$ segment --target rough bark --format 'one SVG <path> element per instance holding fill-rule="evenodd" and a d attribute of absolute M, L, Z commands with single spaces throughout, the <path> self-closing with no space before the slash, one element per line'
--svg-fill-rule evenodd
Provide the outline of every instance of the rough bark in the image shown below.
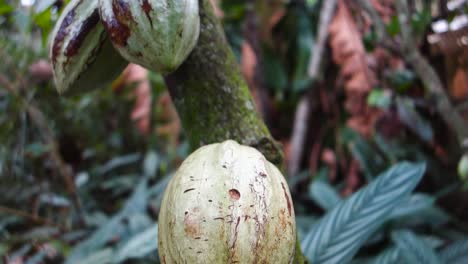
<path fill-rule="evenodd" d="M 255 105 L 246 83 L 242 76 L 236 59 L 226 40 L 223 30 L 220 23 L 214 14 L 210 2 L 206 0 L 200 0 L 201 29 L 198 44 L 192 53 L 179 69 L 165 78 L 171 95 L 178 112 L 192 149 L 206 144 L 223 141 L 227 139 L 233 139 L 245 145 L 256 146 L 272 163 L 282 164 L 282 155 L 281 150 L 273 139 L 265 124 L 255 109 Z"/>
<path fill-rule="evenodd" d="M 253 100 L 247 85 L 241 74 L 238 64 L 225 36 L 221 23 L 215 15 L 209 0 L 199 0 L 201 24 L 199 40 L 197 45 L 189 57 L 176 71 L 165 77 L 165 80 L 192 149 L 207 144 L 233 139 L 245 145 L 253 146 L 263 153 L 267 159 L 283 169 L 283 152 L 271 135 L 265 124 L 256 111 Z M 295 263 L 306 263 L 298 245 L 296 249 Z"/>

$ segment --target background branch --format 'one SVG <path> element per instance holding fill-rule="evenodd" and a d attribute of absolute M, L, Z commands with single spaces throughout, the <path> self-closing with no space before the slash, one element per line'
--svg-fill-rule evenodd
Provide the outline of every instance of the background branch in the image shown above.
<path fill-rule="evenodd" d="M 301 99 L 296 109 L 293 132 L 292 131 L 290 157 L 288 167 L 288 175 L 291 177 L 295 175 L 299 172 L 300 164 L 302 160 L 305 138 L 307 134 L 307 129 L 310 117 L 310 113 L 311 103 L 309 93 L 306 93 Z M 313 81 L 313 85 L 317 83 L 317 81 L 322 79 L 323 64 L 325 49 L 328 37 L 328 28 L 333 16 L 337 4 L 337 0 L 328 0 L 323 2 L 321 9 L 319 22 L 317 39 L 312 49 L 308 72 L 309 77 Z"/>
<path fill-rule="evenodd" d="M 406 0 L 397 0 L 395 3 L 397 10 L 401 33 L 401 48 L 399 52 L 400 56 L 412 67 L 423 83 L 426 90 L 435 103 L 436 110 L 444 120 L 447 125 L 455 132 L 458 141 L 461 147 L 468 137 L 468 124 L 450 102 L 450 99 L 446 93 L 442 82 L 437 73 L 424 56 L 422 55 L 417 46 L 417 41 L 413 37 L 410 21 L 410 11 Z M 369 2 L 365 0 L 355 0 L 372 18 L 379 42 L 383 44 L 387 47 L 395 47 L 394 42 L 387 32 L 385 25 L 377 12 Z"/>

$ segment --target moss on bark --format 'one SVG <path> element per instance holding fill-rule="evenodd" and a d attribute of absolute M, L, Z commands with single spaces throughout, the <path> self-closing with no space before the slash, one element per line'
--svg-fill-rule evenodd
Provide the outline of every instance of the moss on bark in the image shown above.
<path fill-rule="evenodd" d="M 191 148 L 195 149 L 203 145 L 233 139 L 242 144 L 253 146 L 263 153 L 265 157 L 280 168 L 283 168 L 283 155 L 281 149 L 271 135 L 265 124 L 256 111 L 253 99 L 247 85 L 240 72 L 239 66 L 225 36 L 221 23 L 215 15 L 209 0 L 199 0 L 201 25 L 198 43 L 189 57 L 176 71 L 165 77 L 166 83 L 187 135 Z M 296 263 L 305 263 L 299 247 L 296 247 Z"/>

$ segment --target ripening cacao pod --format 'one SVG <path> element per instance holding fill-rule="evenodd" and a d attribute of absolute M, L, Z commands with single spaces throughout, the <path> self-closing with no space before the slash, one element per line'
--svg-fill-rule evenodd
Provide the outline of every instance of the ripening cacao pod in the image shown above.
<path fill-rule="evenodd" d="M 198 12 L 198 0 L 99 0 L 101 18 L 114 46 L 120 53 L 125 58 L 129 61 L 140 65 L 146 68 L 165 74 L 169 73 L 177 69 L 188 56 L 195 46 L 198 39 L 200 19 Z"/>
<path fill-rule="evenodd" d="M 128 63 L 119 54 L 112 46 L 108 38 L 103 26 L 100 22 L 97 0 L 72 0 L 65 8 L 58 20 L 54 28 L 50 37 L 50 58 L 52 62 L 55 82 L 59 93 L 66 93 L 70 94 L 87 91 L 97 88 L 109 83 L 119 75 Z"/>
<path fill-rule="evenodd" d="M 279 170 L 254 148 L 240 145 L 234 141 L 229 141 L 202 147 L 188 157 L 182 164 L 171 180 L 164 194 L 159 219 L 158 249 L 161 263 L 292 263 L 295 249 L 296 236 L 294 210 L 288 186 Z"/>

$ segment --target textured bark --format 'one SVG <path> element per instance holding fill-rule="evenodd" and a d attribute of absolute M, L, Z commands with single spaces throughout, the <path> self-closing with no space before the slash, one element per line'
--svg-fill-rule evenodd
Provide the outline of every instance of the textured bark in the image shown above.
<path fill-rule="evenodd" d="M 276 164 L 282 164 L 282 152 L 271 136 L 266 126 L 255 109 L 255 105 L 246 83 L 242 76 L 237 62 L 227 42 L 220 23 L 214 14 L 210 2 L 206 0 L 200 0 L 200 10 L 201 22 L 200 35 L 197 46 L 187 60 L 183 63 L 179 69 L 165 78 L 171 95 L 178 112 L 192 148 L 229 139 L 233 139 L 245 145 L 253 146 L 260 150 L 270 161 Z"/>
<path fill-rule="evenodd" d="M 253 146 L 263 153 L 268 160 L 283 169 L 283 154 L 281 149 L 272 137 L 264 122 L 256 111 L 253 100 L 247 85 L 240 72 L 238 64 L 224 34 L 223 28 L 214 13 L 209 0 L 199 0 L 200 10 L 200 34 L 197 46 L 185 62 L 173 73 L 165 77 L 166 82 L 192 149 L 208 144 L 233 139 L 245 145 Z M 298 245 L 296 251 L 295 263 L 306 263 Z"/>

